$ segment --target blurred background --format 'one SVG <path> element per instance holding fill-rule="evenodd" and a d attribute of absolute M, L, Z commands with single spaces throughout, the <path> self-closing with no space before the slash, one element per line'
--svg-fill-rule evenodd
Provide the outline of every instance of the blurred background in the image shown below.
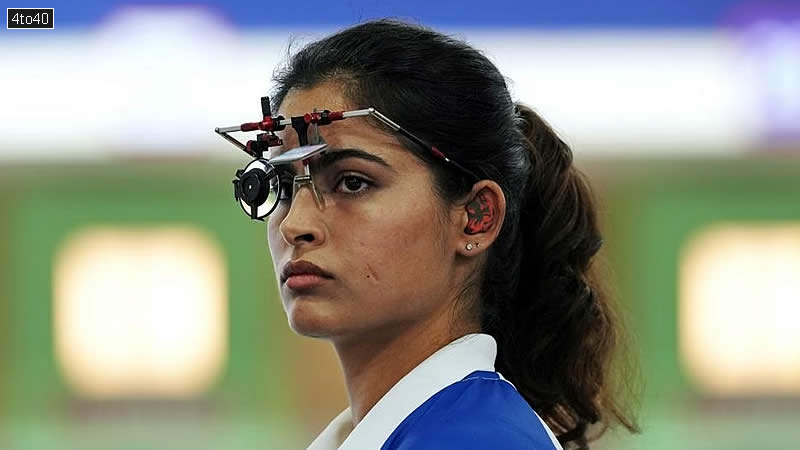
<path fill-rule="evenodd" d="M 347 404 L 338 365 L 328 344 L 297 337 L 288 328 L 278 297 L 263 224 L 248 221 L 233 200 L 231 178 L 248 159 L 213 133 L 214 128 L 260 119 L 259 97 L 270 91 L 270 74 L 290 50 L 337 29 L 370 18 L 392 16 L 426 24 L 464 39 L 484 51 L 509 79 L 514 97 L 536 108 L 573 147 L 577 162 L 597 187 L 607 237 L 604 258 L 628 324 L 645 383 L 640 407 L 641 436 L 612 431 L 598 442 L 598 449 L 705 449 L 758 450 L 797 448 L 800 434 L 800 2 L 720 0 L 456 1 L 255 2 L 251 1 L 90 1 L 10 2 L 6 7 L 55 7 L 54 30 L 0 30 L 0 449 L 301 449 Z"/>

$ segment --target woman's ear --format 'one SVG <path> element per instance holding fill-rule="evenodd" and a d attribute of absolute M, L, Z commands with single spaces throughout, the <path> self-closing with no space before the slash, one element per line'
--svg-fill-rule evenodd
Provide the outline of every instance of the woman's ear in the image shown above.
<path fill-rule="evenodd" d="M 460 225 L 463 229 L 461 239 L 463 245 L 459 252 L 469 255 L 481 253 L 493 243 L 499 233 L 504 219 L 506 207 L 505 197 L 501 188 L 496 182 L 489 180 L 482 180 L 475 184 L 467 197 L 467 201 L 459 212 L 460 218 Z"/>

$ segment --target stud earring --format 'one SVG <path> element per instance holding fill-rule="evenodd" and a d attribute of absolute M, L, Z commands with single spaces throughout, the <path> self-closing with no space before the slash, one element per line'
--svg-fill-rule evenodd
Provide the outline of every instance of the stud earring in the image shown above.
<path fill-rule="evenodd" d="M 466 246 L 467 251 L 468 250 L 472 250 L 473 246 L 473 244 L 472 243 L 468 243 Z"/>

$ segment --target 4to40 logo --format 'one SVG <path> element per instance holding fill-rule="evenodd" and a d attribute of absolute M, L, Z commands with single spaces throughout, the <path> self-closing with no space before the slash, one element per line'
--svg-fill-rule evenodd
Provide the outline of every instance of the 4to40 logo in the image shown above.
<path fill-rule="evenodd" d="M 54 8 L 7 8 L 7 29 L 54 29 Z"/>

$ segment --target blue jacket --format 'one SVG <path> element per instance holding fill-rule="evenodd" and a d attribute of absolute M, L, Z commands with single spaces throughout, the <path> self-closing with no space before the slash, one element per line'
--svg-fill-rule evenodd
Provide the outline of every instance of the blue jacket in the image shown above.
<path fill-rule="evenodd" d="M 385 450 L 428 450 L 457 449 L 466 450 L 501 449 L 556 450 L 555 446 L 545 426 L 523 398 L 510 383 L 504 380 L 495 372 L 475 371 L 460 381 L 445 388 L 430 398 L 403 421 L 381 448 Z"/>
<path fill-rule="evenodd" d="M 355 425 L 349 407 L 337 416 L 309 446 L 307 450 L 370 450 L 374 449 L 395 450 L 497 449 L 562 450 L 554 435 L 513 386 L 493 369 L 496 356 L 496 341 L 489 335 L 476 333 L 461 337 L 440 349 L 417 366 L 401 379 Z"/>

